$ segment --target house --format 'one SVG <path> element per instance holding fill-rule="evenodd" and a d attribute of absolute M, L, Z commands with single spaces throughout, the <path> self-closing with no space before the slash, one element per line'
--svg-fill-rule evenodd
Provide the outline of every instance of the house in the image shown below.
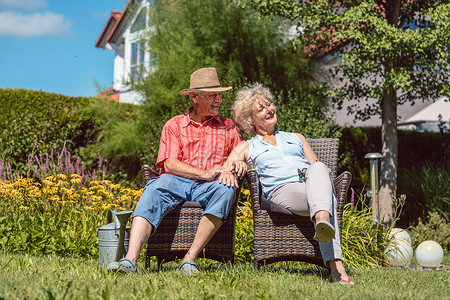
<path fill-rule="evenodd" d="M 438 132 L 450 132 L 450 100 L 444 97 L 441 97 L 434 102 L 429 100 L 410 102 L 397 106 L 397 128 L 400 130 L 413 130 L 421 132 L 425 131 Z M 346 81 L 345 78 L 342 82 L 343 73 L 336 74 L 339 76 L 334 77 L 329 74 L 334 73 L 341 58 L 332 51 L 338 48 L 345 48 L 349 46 L 344 42 L 334 39 L 332 34 L 330 41 L 324 44 L 319 49 L 315 44 L 305 48 L 305 54 L 310 58 L 318 62 L 318 70 L 315 75 L 315 79 L 322 82 L 326 82 L 330 86 L 337 88 L 343 85 Z M 338 125 L 350 127 L 377 126 L 382 126 L 381 115 L 379 114 L 370 116 L 366 121 L 354 120 L 354 114 L 349 115 L 347 108 L 355 104 L 355 101 L 343 102 L 342 109 L 338 110 L 333 103 L 329 103 L 328 113 L 331 118 L 332 116 Z M 356 104 L 360 108 L 364 107 L 367 103 L 371 104 L 375 104 L 376 99 L 366 99 Z M 371 85 L 369 81 L 363 82 L 365 85 Z"/>
<path fill-rule="evenodd" d="M 137 78 L 142 70 L 152 70 L 152 60 L 149 54 L 140 42 L 140 37 L 149 29 L 147 12 L 153 0 L 129 0 L 123 11 L 113 10 L 106 24 L 95 45 L 98 49 L 115 50 L 113 86 L 104 91 L 100 96 L 107 96 L 115 101 L 136 104 L 140 103 L 140 95 L 130 90 L 126 82 L 133 78 Z M 450 102 L 442 98 L 435 102 L 417 102 L 412 106 L 408 103 L 398 106 L 398 128 L 422 131 L 439 131 L 439 113 L 441 117 L 441 122 L 446 122 L 448 128 L 450 117 Z M 338 86 L 342 83 L 329 76 L 328 69 L 335 68 L 339 58 L 334 55 L 327 54 L 334 48 L 342 46 L 338 40 L 333 40 L 323 49 L 318 49 L 313 45 L 305 50 L 306 54 L 314 59 L 320 59 L 321 71 L 317 74 L 318 80 L 325 81 L 334 86 Z M 347 115 L 347 106 L 353 103 L 344 103 L 342 110 L 337 110 L 330 104 L 329 112 L 334 116 L 337 124 L 344 126 L 381 126 L 381 118 L 378 114 L 364 121 L 354 121 L 353 115 Z M 289 39 L 293 39 L 297 33 L 294 26 L 289 33 Z"/>
<path fill-rule="evenodd" d="M 144 46 L 140 40 L 149 28 L 148 15 L 148 10 L 153 0 L 129 0 L 123 11 L 113 10 L 95 45 L 97 47 L 106 50 L 111 50 L 115 51 L 113 80 L 113 86 L 104 91 L 100 96 L 106 96 L 118 102 L 138 104 L 141 100 L 139 94 L 131 90 L 127 84 L 132 79 L 138 78 L 142 73 L 151 69 L 152 61 L 148 51 L 144 51 Z"/>
<path fill-rule="evenodd" d="M 450 100 L 444 97 L 441 97 L 435 101 L 416 101 L 413 106 L 408 102 L 402 105 L 397 105 L 397 116 L 398 114 L 397 127 L 400 130 L 407 130 L 439 132 L 441 128 L 438 126 L 443 126 L 450 132 Z M 342 109 L 337 110 L 334 105 L 330 102 L 328 111 L 330 116 L 334 118 L 338 125 L 350 127 L 377 126 L 382 126 L 381 115 L 374 115 L 364 121 L 358 120 L 354 121 L 354 115 L 347 115 L 347 107 L 356 103 L 353 101 L 349 102 L 343 102 Z M 317 80 L 325 82 L 334 87 L 339 87 L 343 82 L 336 78 L 330 76 L 330 70 L 335 69 L 340 57 L 333 55 L 327 54 L 320 58 L 320 65 L 319 70 L 315 76 Z M 364 100 L 357 104 L 362 107 L 367 104 Z M 368 103 L 375 103 L 375 99 L 368 99 Z"/>
<path fill-rule="evenodd" d="M 446 132 L 450 132 L 450 101 L 442 96 L 436 101 L 430 104 L 407 119 L 405 121 L 398 124 L 399 129 L 409 130 L 413 130 L 421 132 L 426 131 L 448 133 Z"/>

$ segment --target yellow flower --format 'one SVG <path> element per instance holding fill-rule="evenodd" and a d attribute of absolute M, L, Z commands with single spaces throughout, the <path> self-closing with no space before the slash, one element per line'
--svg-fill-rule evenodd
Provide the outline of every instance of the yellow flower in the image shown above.
<path fill-rule="evenodd" d="M 90 182 L 89 185 L 94 186 L 94 185 L 97 186 L 99 185 L 99 181 L 95 180 L 94 180 Z"/>
<path fill-rule="evenodd" d="M 109 186 L 113 189 L 120 189 L 121 185 L 119 184 L 112 184 Z"/>
<path fill-rule="evenodd" d="M 96 195 L 93 195 L 91 196 L 92 200 L 98 201 L 102 201 L 102 198 Z"/>
<path fill-rule="evenodd" d="M 71 189 L 67 189 L 69 188 L 62 187 L 61 190 L 62 193 L 68 196 L 74 195 L 73 194 L 73 190 Z"/>
<path fill-rule="evenodd" d="M 53 195 L 50 199 L 52 201 L 59 201 L 60 199 L 61 198 L 57 195 Z"/>
<path fill-rule="evenodd" d="M 19 209 L 26 210 L 30 209 L 29 208 L 29 207 L 21 205 L 20 204 Z"/>
<path fill-rule="evenodd" d="M 64 180 L 59 180 L 56 184 L 56 185 L 61 187 L 62 186 L 66 186 L 70 183 Z"/>
<path fill-rule="evenodd" d="M 250 191 L 247 189 L 243 189 L 242 188 L 241 193 L 246 196 L 250 195 Z"/>
<path fill-rule="evenodd" d="M 75 179 L 70 179 L 70 183 L 73 184 L 80 184 L 82 180 L 80 179 L 82 178 L 73 178 Z"/>
<path fill-rule="evenodd" d="M 50 180 L 46 179 L 42 180 L 42 183 L 46 186 L 50 187 L 50 186 L 54 185 L 54 182 Z"/>

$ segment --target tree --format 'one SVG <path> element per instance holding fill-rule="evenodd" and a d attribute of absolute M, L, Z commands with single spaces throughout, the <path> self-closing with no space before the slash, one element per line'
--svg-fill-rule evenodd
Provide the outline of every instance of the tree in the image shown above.
<path fill-rule="evenodd" d="M 379 195 L 381 215 L 385 223 L 390 223 L 394 214 L 397 183 L 398 144 L 397 139 L 397 106 L 408 102 L 412 105 L 417 101 L 433 101 L 443 95 L 448 97 L 450 93 L 449 81 L 450 77 L 450 39 L 448 33 L 450 29 L 450 1 L 402 0 L 344 0 L 340 1 L 330 0 L 241 0 L 242 5 L 252 5 L 264 14 L 284 16 L 296 21 L 300 33 L 298 41 L 310 47 L 311 51 L 325 51 L 334 53 L 341 58 L 334 75 L 343 74 L 346 79 L 345 83 L 331 92 L 331 100 L 341 107 L 344 101 L 358 101 L 349 107 L 349 113 L 355 114 L 355 119 L 365 120 L 370 115 L 381 114 L 382 123 L 381 132 L 383 156 L 380 173 L 381 178 Z M 366 100 L 375 99 L 375 103 Z"/>
<path fill-rule="evenodd" d="M 308 63 L 301 48 L 297 47 L 288 41 L 287 31 L 293 23 L 285 19 L 262 17 L 253 9 L 242 9 L 232 0 L 175 0 L 173 1 L 155 1 L 150 11 L 150 17 L 152 29 L 143 39 L 148 46 L 147 50 L 154 61 L 154 68 L 141 80 L 135 83 L 135 88 L 144 95 L 144 103 L 159 115 L 163 113 L 179 113 L 179 101 L 186 101 L 185 106 L 189 105 L 186 97 L 178 96 L 178 91 L 185 88 L 188 83 L 190 74 L 196 69 L 208 66 L 216 67 L 222 84 L 229 85 L 237 88 L 249 82 L 259 81 L 271 88 L 274 92 L 282 94 L 281 97 L 286 103 L 288 98 L 299 98 L 299 105 L 323 108 L 325 104 L 325 95 L 319 86 L 311 81 L 312 68 Z M 224 93 L 224 106 L 228 109 L 233 93 Z M 173 104 L 176 111 L 172 111 Z"/>
<path fill-rule="evenodd" d="M 281 110 L 289 111 L 290 107 L 297 107 L 305 117 L 315 118 L 318 122 L 293 122 L 285 124 L 298 128 L 307 126 L 314 127 L 323 136 L 327 134 L 334 137 L 339 133 L 325 117 L 326 109 L 326 95 L 323 86 L 312 81 L 313 67 L 305 57 L 302 48 L 290 42 L 287 34 L 293 23 L 287 19 L 261 16 L 255 9 L 244 9 L 238 6 L 234 0 L 154 0 L 149 10 L 151 30 L 142 37 L 141 44 L 147 46 L 146 50 L 153 60 L 152 70 L 145 70 L 139 80 L 131 82 L 131 87 L 142 95 L 144 99 L 141 106 L 143 112 L 134 125 L 126 124 L 116 124 L 117 129 L 111 140 L 120 139 L 120 134 L 125 134 L 124 140 L 133 140 L 131 133 L 142 132 L 138 139 L 148 146 L 138 152 L 144 153 L 142 163 L 151 164 L 155 161 L 158 153 L 160 132 L 165 122 L 174 115 L 182 113 L 190 105 L 188 97 L 177 95 L 180 90 L 188 87 L 190 74 L 197 69 L 211 66 L 216 67 L 222 85 L 234 87 L 232 91 L 223 93 L 222 114 L 230 118 L 230 107 L 237 89 L 248 83 L 259 82 L 267 86 L 272 90 Z M 124 156 L 130 152 L 128 148 L 118 145 L 114 150 Z M 138 127 L 135 131 L 129 127 Z"/>

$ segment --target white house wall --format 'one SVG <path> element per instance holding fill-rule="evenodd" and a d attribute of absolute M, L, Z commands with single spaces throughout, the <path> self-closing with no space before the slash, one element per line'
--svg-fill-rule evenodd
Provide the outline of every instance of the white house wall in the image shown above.
<path fill-rule="evenodd" d="M 120 102 L 123 103 L 139 104 L 142 98 L 139 94 L 134 91 L 128 90 L 129 91 L 125 91 L 121 92 L 120 97 Z"/>
<path fill-rule="evenodd" d="M 131 33 L 131 26 L 136 20 L 141 10 L 145 7 L 149 7 L 151 1 L 147 0 L 140 1 L 136 1 L 133 7 L 128 8 L 131 13 L 133 8 L 138 8 L 131 18 L 129 22 L 122 30 L 123 32 L 117 32 L 120 38 L 117 38 L 115 43 L 105 45 L 104 50 L 114 50 L 115 52 L 114 64 L 113 85 L 114 91 L 120 93 L 119 102 L 138 104 L 140 103 L 141 98 L 139 94 L 130 90 L 129 86 L 127 86 L 127 82 L 129 81 L 131 72 L 132 47 L 132 43 L 138 41 L 145 30 L 139 32 Z M 144 60 L 145 68 L 149 68 L 150 64 L 150 58 L 148 53 L 144 53 Z"/>
<path fill-rule="evenodd" d="M 123 90 L 124 88 L 123 82 L 124 76 L 124 70 L 125 66 L 124 59 L 124 49 L 123 44 L 115 50 L 114 67 L 114 77 L 113 86 L 114 90 L 119 91 Z"/>
<path fill-rule="evenodd" d="M 343 126 L 351 126 L 355 127 L 370 126 L 381 126 L 382 124 L 380 114 L 372 116 L 367 120 L 363 121 L 360 120 L 354 121 L 354 115 L 347 115 L 347 108 L 356 103 L 356 99 L 351 101 L 344 101 L 341 111 L 335 108 L 333 103 L 329 103 L 328 114 L 334 117 L 336 123 Z M 330 74 L 330 69 L 335 69 L 338 62 L 339 62 L 339 57 L 328 55 L 322 59 L 319 70 L 315 76 L 316 80 L 326 83 L 334 88 L 340 87 L 343 83 L 349 81 L 346 79 L 343 81 L 333 78 Z M 404 122 L 433 103 L 432 101 L 424 101 L 417 100 L 413 106 L 410 102 L 397 106 L 398 123 L 400 124 Z M 362 100 L 358 104 L 359 107 L 363 107 L 368 104 L 373 104 L 377 101 L 373 99 Z M 428 121 L 437 121 L 437 115 Z M 367 78 L 365 84 L 369 85 L 371 83 Z M 342 72 L 338 75 L 342 78 Z"/>

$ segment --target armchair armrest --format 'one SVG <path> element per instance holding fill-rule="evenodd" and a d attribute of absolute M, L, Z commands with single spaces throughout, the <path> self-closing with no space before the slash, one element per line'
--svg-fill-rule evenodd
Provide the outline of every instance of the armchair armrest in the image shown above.
<path fill-rule="evenodd" d="M 335 191 L 335 195 L 337 200 L 337 204 L 338 220 L 341 227 L 342 225 L 342 216 L 345 203 L 348 190 L 350 186 L 352 175 L 349 171 L 345 171 L 342 173 L 337 177 L 333 180 Z"/>
<path fill-rule="evenodd" d="M 336 196 L 339 200 L 340 197 L 345 197 L 349 188 L 352 177 L 351 173 L 349 171 L 345 171 L 342 173 L 333 180 Z"/>
<path fill-rule="evenodd" d="M 151 178 L 159 176 L 159 173 L 153 169 L 148 165 L 143 165 L 141 169 L 143 174 L 144 180 L 144 186 Z"/>
<path fill-rule="evenodd" d="M 255 169 L 250 169 L 247 171 L 246 178 L 247 180 L 252 202 L 252 207 L 255 208 L 259 209 L 260 208 L 259 197 L 260 197 L 259 192 L 259 183 L 258 176 Z"/>

